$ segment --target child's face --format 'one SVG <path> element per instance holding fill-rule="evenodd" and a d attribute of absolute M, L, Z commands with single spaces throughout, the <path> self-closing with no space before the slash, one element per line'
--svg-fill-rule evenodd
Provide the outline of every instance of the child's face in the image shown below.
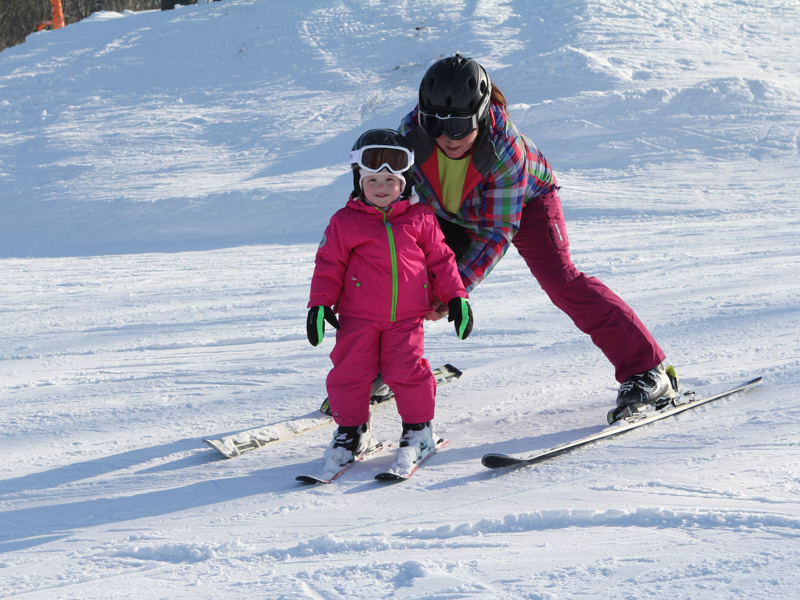
<path fill-rule="evenodd" d="M 361 182 L 361 185 L 364 196 L 369 202 L 378 207 L 382 208 L 386 207 L 397 200 L 403 191 L 402 182 L 390 173 L 382 172 L 368 174 Z"/>

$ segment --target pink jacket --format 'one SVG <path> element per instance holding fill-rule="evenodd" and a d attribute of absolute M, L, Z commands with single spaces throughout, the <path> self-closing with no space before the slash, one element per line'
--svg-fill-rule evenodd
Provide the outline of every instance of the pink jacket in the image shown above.
<path fill-rule="evenodd" d="M 410 200 L 398 200 L 386 209 L 386 213 L 351 196 L 346 206 L 335 213 L 326 229 L 318 250 L 308 307 L 338 305 L 339 314 L 384 321 L 393 321 L 423 316 L 432 310 L 432 301 L 437 298 L 445 302 L 455 297 L 468 297 L 459 275 L 453 253 L 445 243 L 443 235 L 432 211 L 417 202 L 416 195 Z"/>

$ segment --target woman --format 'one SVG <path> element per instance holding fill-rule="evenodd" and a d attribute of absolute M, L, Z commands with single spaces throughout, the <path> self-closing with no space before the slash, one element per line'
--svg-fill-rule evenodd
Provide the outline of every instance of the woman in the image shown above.
<path fill-rule="evenodd" d="M 418 196 L 436 213 L 447 242 L 456 255 L 460 275 L 468 293 L 495 267 L 512 242 L 551 301 L 569 316 L 580 330 L 588 334 L 615 367 L 615 376 L 621 384 L 617 399 L 618 407 L 666 402 L 677 394 L 663 364 L 665 354 L 630 307 L 599 280 L 580 273 L 570 259 L 568 238 L 555 177 L 545 157 L 527 137 L 521 135 L 507 117 L 507 101 L 478 62 L 457 54 L 432 64 L 420 83 L 418 106 L 403 119 L 399 130 L 413 146 L 416 158 L 412 174 Z M 446 313 L 446 307 L 441 305 L 435 318 Z"/>

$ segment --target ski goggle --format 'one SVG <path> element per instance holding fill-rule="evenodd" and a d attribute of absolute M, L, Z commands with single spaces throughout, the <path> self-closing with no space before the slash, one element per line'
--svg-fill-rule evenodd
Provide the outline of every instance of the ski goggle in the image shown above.
<path fill-rule="evenodd" d="M 478 125 L 477 114 L 466 116 L 442 115 L 429 113 L 419 110 L 419 121 L 420 125 L 427 135 L 433 138 L 437 138 L 444 134 L 449 138 L 455 140 L 462 139 L 477 129 Z"/>
<path fill-rule="evenodd" d="M 361 168 L 373 172 L 381 171 L 383 168 L 387 168 L 391 173 L 398 174 L 407 171 L 414 163 L 414 155 L 413 151 L 397 146 L 368 145 L 362 148 L 350 152 L 350 164 L 356 164 Z"/>

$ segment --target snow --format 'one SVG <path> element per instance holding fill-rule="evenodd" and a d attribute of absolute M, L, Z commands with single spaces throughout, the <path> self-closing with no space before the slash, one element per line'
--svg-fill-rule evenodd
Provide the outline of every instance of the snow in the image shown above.
<path fill-rule="evenodd" d="M 165 12 L 101 13 L 57 31 L 37 33 L 0 55 L 0 557 L 0 597 L 29 598 L 609 598 L 796 598 L 800 579 L 800 409 L 796 391 L 800 385 L 800 141 L 800 7 L 792 0 L 542 0 L 430 0 L 426 2 L 228 0 Z M 357 465 L 333 485 L 304 488 L 294 476 L 319 470 L 331 425 L 226 461 L 199 440 L 313 416 L 322 399 L 333 335 L 313 349 L 304 338 L 305 308 L 316 245 L 331 214 L 344 203 L 352 182 L 345 156 L 359 133 L 371 127 L 393 127 L 414 104 L 418 80 L 433 60 L 458 50 L 480 59 L 511 102 L 511 119 L 544 151 L 559 178 L 575 263 L 626 299 L 656 336 L 686 386 L 708 394 L 763 374 L 761 387 L 529 468 L 497 473 L 480 466 L 485 452 L 534 453 L 601 430 L 617 386 L 605 357 L 544 296 L 513 249 L 472 295 L 476 329 L 460 342 L 446 321 L 426 325 L 426 352 L 432 364 L 452 363 L 465 371 L 461 379 L 438 390 L 436 431 L 451 441 L 407 482 L 387 486 L 372 479 L 393 461 L 389 452 Z M 377 437 L 396 442 L 401 428 L 393 405 L 373 411 Z"/>

